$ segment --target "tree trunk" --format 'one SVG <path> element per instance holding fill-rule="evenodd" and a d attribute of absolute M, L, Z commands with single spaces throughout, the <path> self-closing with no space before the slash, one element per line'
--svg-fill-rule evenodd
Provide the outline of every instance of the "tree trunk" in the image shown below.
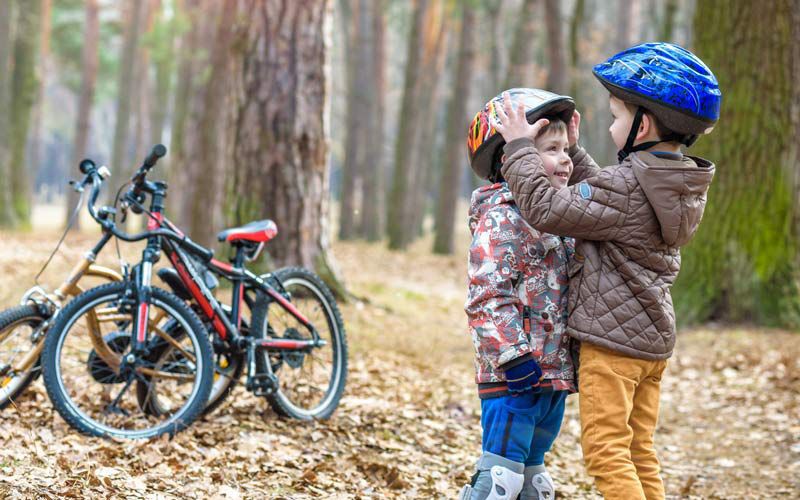
<path fill-rule="evenodd" d="M 523 4 L 519 13 L 509 60 L 506 79 L 503 88 L 508 89 L 514 87 L 535 87 L 541 84 L 535 62 L 536 34 L 536 27 L 541 24 L 541 20 L 537 15 L 538 0 L 523 0 Z"/>
<path fill-rule="evenodd" d="M 442 168 L 441 155 L 435 155 L 441 124 L 439 113 L 442 108 L 439 104 L 440 98 L 442 74 L 447 53 L 447 43 L 449 28 L 450 8 L 446 13 L 444 3 L 438 0 L 431 3 L 429 12 L 425 15 L 425 32 L 421 65 L 422 75 L 420 79 L 415 109 L 427 111 L 427 119 L 421 121 L 416 129 L 415 146 L 412 150 L 412 159 L 410 163 L 413 169 L 412 179 L 415 179 L 415 188 L 410 190 L 410 202 L 404 205 L 408 210 L 407 220 L 411 222 L 406 229 L 406 245 L 410 243 L 423 234 L 423 223 L 429 199 L 433 192 L 438 173 Z"/>
<path fill-rule="evenodd" d="M 91 112 L 98 70 L 99 26 L 99 9 L 98 0 L 87 0 L 85 4 L 85 15 L 84 44 L 82 50 L 82 75 L 74 139 L 72 160 L 70 167 L 76 169 L 80 161 L 86 156 L 90 127 Z M 67 223 L 78 201 L 78 194 L 71 187 L 68 191 L 67 214 Z M 75 218 L 75 228 L 79 227 L 79 217 Z"/>
<path fill-rule="evenodd" d="M 548 69 L 546 86 L 548 90 L 557 93 L 563 93 L 567 92 L 565 63 L 564 58 L 564 46 L 560 8 L 560 4 L 558 0 L 545 0 L 544 8 L 545 12 L 545 23 L 547 27 L 547 43 L 549 68 Z"/>
<path fill-rule="evenodd" d="M 189 27 L 180 39 L 178 54 L 179 59 L 174 96 L 174 110 L 172 128 L 169 144 L 169 153 L 166 159 L 169 166 L 169 179 L 171 185 L 185 185 L 186 175 L 183 158 L 183 147 L 186 120 L 188 116 L 190 99 L 193 94 L 193 68 L 200 43 L 201 34 L 200 21 L 200 8 L 201 0 L 177 0 L 175 5 L 177 19 L 185 19 L 185 24 Z M 173 190 L 168 197 L 168 209 L 173 220 L 182 224 L 186 196 L 179 190 Z"/>
<path fill-rule="evenodd" d="M 364 121 L 369 112 L 369 102 L 364 103 L 365 71 L 363 54 L 370 49 L 364 45 L 364 25 L 368 17 L 364 0 L 360 0 L 355 9 L 349 7 L 349 17 L 344 19 L 349 25 L 347 26 L 345 59 L 347 67 L 347 100 L 345 154 L 342 171 L 340 198 L 339 238 L 343 240 L 353 239 L 356 235 L 356 206 L 357 184 L 360 176 L 359 167 L 362 162 L 360 157 L 364 155 L 366 129 Z"/>
<path fill-rule="evenodd" d="M 580 67 L 580 58 L 579 43 L 585 19 L 585 0 L 576 0 L 572 18 L 570 23 L 569 40 L 571 84 L 570 85 L 570 94 L 580 106 L 586 106 L 580 95 L 581 91 L 582 71 Z"/>
<path fill-rule="evenodd" d="M 462 0 L 461 4 L 463 11 L 458 58 L 455 79 L 455 87 L 449 103 L 446 145 L 446 159 L 440 181 L 435 223 L 435 236 L 433 252 L 443 254 L 451 254 L 454 250 L 454 232 L 455 214 L 462 178 L 467 166 L 464 144 L 464 137 L 468 116 L 467 105 L 469 101 L 475 54 L 473 40 L 474 40 L 475 12 L 468 1 Z"/>
<path fill-rule="evenodd" d="M 152 147 L 149 143 L 149 120 L 150 100 L 152 83 L 150 77 L 150 46 L 146 43 L 138 45 L 134 73 L 137 77 L 137 84 L 134 90 L 134 106 L 133 113 L 135 126 L 133 143 L 135 153 L 133 162 L 138 162 L 145 157 Z M 144 22 L 142 28 L 142 32 L 152 36 L 152 29 L 159 0 L 142 0 L 145 4 L 143 8 L 145 11 L 143 15 Z M 140 222 L 142 218 L 133 218 L 129 220 Z"/>
<path fill-rule="evenodd" d="M 120 67 L 117 94 L 117 101 L 116 120 L 113 144 L 111 168 L 124 172 L 129 166 L 128 141 L 130 113 L 132 102 L 132 86 L 134 79 L 141 80 L 134 72 L 134 68 L 136 60 L 136 49 L 144 15 L 144 0 L 130 0 L 129 7 L 130 16 L 126 24 L 121 56 L 119 61 Z"/>
<path fill-rule="evenodd" d="M 346 293 L 337 278 L 329 258 L 329 191 L 327 109 L 328 86 L 327 63 L 327 28 L 331 14 L 328 0 L 249 0 L 242 2 L 243 12 L 247 13 L 249 28 L 242 43 L 244 60 L 238 79 L 242 86 L 239 95 L 234 143 L 234 173 L 235 215 L 239 224 L 266 217 L 276 221 L 280 233 L 268 246 L 274 266 L 297 265 L 313 269 L 342 296 Z"/>
<path fill-rule="evenodd" d="M 150 109 L 150 137 L 149 144 L 154 145 L 163 142 L 163 134 L 167 117 L 170 86 L 173 63 L 175 57 L 174 44 L 174 34 L 175 25 L 174 18 L 170 21 L 165 20 L 160 0 L 157 0 L 154 10 L 156 14 L 156 25 L 157 41 L 151 56 L 155 67 L 155 90 Z"/>
<path fill-rule="evenodd" d="M 384 145 L 385 137 L 384 128 L 386 81 L 385 18 L 384 11 L 385 5 L 383 0 L 368 2 L 370 9 L 372 40 L 368 45 L 371 49 L 371 59 L 369 63 L 369 73 L 373 81 L 369 88 L 369 95 L 371 103 L 371 112 L 365 118 L 367 122 L 365 127 L 367 134 L 364 176 L 364 189 L 361 226 L 361 234 L 369 241 L 377 241 L 383 236 L 385 224 L 384 219 L 385 202 L 384 185 Z"/>
<path fill-rule="evenodd" d="M 666 0 L 664 8 L 664 16 L 659 39 L 665 42 L 672 42 L 674 29 L 674 21 L 679 7 L 678 0 Z"/>
<path fill-rule="evenodd" d="M 503 4 L 502 0 L 485 0 L 484 5 L 488 15 L 488 22 L 490 31 L 488 40 L 489 46 L 489 74 L 486 80 L 486 87 L 482 95 L 485 101 L 499 93 L 499 87 L 504 81 L 503 77 L 506 66 L 504 63 L 506 55 L 504 43 L 505 36 L 502 16 L 503 10 Z"/>
<path fill-rule="evenodd" d="M 13 35 L 14 21 L 13 23 L 14 5 L 11 1 L 0 1 L 0 227 L 13 227 L 17 220 L 13 206 L 10 154 L 10 147 L 11 117 L 8 111 L 11 104 L 11 83 Z"/>
<path fill-rule="evenodd" d="M 224 0 L 216 34 L 210 57 L 211 74 L 202 95 L 201 112 L 193 123 L 197 133 L 191 135 L 198 141 L 187 143 L 184 152 L 186 159 L 186 168 L 191 168 L 197 173 L 196 178 L 201 180 L 191 188 L 192 196 L 189 212 L 189 234 L 201 244 L 210 245 L 223 222 L 221 206 L 223 202 L 224 182 L 223 142 L 221 138 L 227 122 L 226 107 L 226 97 L 229 93 L 230 58 L 234 33 L 233 28 L 238 0 Z"/>
<path fill-rule="evenodd" d="M 182 57 L 175 94 L 175 117 L 171 142 L 169 178 L 172 184 L 181 186 L 181 190 L 174 190 L 170 194 L 170 211 L 173 220 L 183 227 L 189 227 L 192 222 L 191 212 L 196 189 L 201 183 L 206 181 L 207 172 L 202 171 L 200 165 L 190 160 L 198 154 L 200 140 L 199 136 L 200 128 L 196 125 L 202 118 L 205 111 L 205 92 L 210 80 L 210 60 L 219 26 L 220 3 L 215 0 L 186 0 L 184 7 L 184 14 L 189 25 L 189 30 L 182 39 L 180 52 Z M 216 171 L 210 175 L 218 175 Z"/>
<path fill-rule="evenodd" d="M 39 68 L 38 72 L 40 76 L 39 84 L 34 101 L 34 105 L 31 130 L 30 145 L 28 155 L 30 164 L 33 172 L 38 172 L 41 161 L 41 153 L 42 117 L 45 98 L 44 94 L 50 69 L 50 48 L 51 26 L 52 0 L 42 0 L 39 60 Z"/>
<path fill-rule="evenodd" d="M 12 74 L 12 93 L 10 110 L 12 119 L 11 140 L 11 162 L 12 196 L 16 217 L 24 227 L 30 224 L 31 187 L 28 174 L 30 167 L 25 158 L 26 146 L 32 110 L 38 87 L 38 77 L 36 73 L 36 64 L 39 42 L 39 34 L 41 18 L 41 2 L 33 1 L 19 6 L 17 22 L 18 29 L 14 47 L 14 70 Z"/>
<path fill-rule="evenodd" d="M 792 305 L 798 306 L 796 283 L 792 283 L 792 268 L 797 266 L 798 238 L 791 230 L 794 199 L 787 168 L 779 168 L 780 162 L 788 160 L 787 153 L 795 143 L 790 109 L 799 84 L 791 73 L 796 61 L 798 40 L 792 37 L 792 21 L 800 5 L 788 0 L 773 0 L 756 3 L 738 2 L 736 8 L 721 8 L 712 2 L 698 2 L 694 19 L 695 47 L 698 54 L 715 72 L 724 95 L 720 122 L 711 135 L 700 139 L 691 152 L 711 159 L 719 166 L 708 196 L 708 202 L 700 229 L 694 240 L 683 252 L 683 269 L 675 287 L 675 299 L 681 319 L 701 322 L 710 318 L 731 321 L 748 320 L 768 325 L 790 323 Z"/>
<path fill-rule="evenodd" d="M 631 0 L 618 0 L 617 5 L 618 12 L 615 20 L 617 29 L 616 36 L 616 49 L 618 52 L 623 50 L 628 47 L 630 43 L 631 25 L 631 16 L 629 11 L 631 6 Z"/>
<path fill-rule="evenodd" d="M 794 320 L 785 322 L 796 328 L 800 327 L 800 275 L 800 83 L 800 33 L 800 10 L 795 2 L 795 6 L 791 10 L 791 45 L 792 49 L 791 60 L 792 80 L 791 113 L 792 135 L 791 145 L 787 158 L 787 166 L 790 171 L 789 177 L 792 181 L 793 218 L 792 229 L 792 237 L 796 244 L 794 262 L 792 272 L 794 285 L 789 287 L 789 293 L 795 297 L 794 310 L 795 308 Z"/>
<path fill-rule="evenodd" d="M 387 227 L 389 239 L 389 249 L 404 249 L 408 243 L 408 230 L 411 223 L 409 219 L 407 206 L 409 199 L 413 173 L 412 150 L 416 145 L 414 141 L 417 128 L 418 112 L 416 108 L 417 98 L 417 84 L 419 77 L 422 46 L 424 15 L 428 10 L 429 0 L 415 0 L 412 24 L 408 40 L 404 88 L 395 151 L 393 179 L 389 200 L 387 219 Z"/>

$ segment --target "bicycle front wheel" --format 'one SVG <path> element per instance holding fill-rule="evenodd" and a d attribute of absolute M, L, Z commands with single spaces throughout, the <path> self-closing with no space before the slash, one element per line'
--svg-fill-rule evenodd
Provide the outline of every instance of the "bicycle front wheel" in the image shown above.
<path fill-rule="evenodd" d="M 42 347 L 46 317 L 42 315 L 40 309 L 34 305 L 22 305 L 5 310 L 0 315 L 0 411 L 15 402 L 40 373 L 39 352 Z"/>
<path fill-rule="evenodd" d="M 277 388 L 266 395 L 267 401 L 279 415 L 303 420 L 326 419 L 334 412 L 344 391 L 347 372 L 347 345 L 343 321 L 332 293 L 317 275 L 303 268 L 283 268 L 272 274 L 281 283 L 292 305 L 313 325 L 322 343 L 319 347 L 303 350 L 260 351 L 257 365 L 259 372 L 273 375 L 277 380 Z M 258 338 L 300 340 L 313 340 L 312 336 L 308 329 L 291 313 L 265 296 L 259 296 L 253 310 L 253 334 Z"/>
<path fill-rule="evenodd" d="M 129 282 L 118 282 L 97 287 L 78 296 L 63 309 L 47 338 L 42 356 L 45 384 L 55 408 L 66 422 L 81 432 L 94 436 L 145 439 L 165 434 L 173 435 L 191 424 L 203 410 L 210 391 L 213 375 L 213 357 L 208 335 L 196 314 L 177 296 L 157 288 L 151 288 L 147 332 L 148 338 L 160 337 L 180 353 L 180 359 L 152 359 L 145 353 L 131 352 L 132 315 L 136 305 Z M 157 381 L 162 412 L 156 415 L 143 409 L 138 396 L 137 385 L 154 385 Z M 174 321 L 180 328 L 182 336 L 172 336 L 164 327 Z"/>

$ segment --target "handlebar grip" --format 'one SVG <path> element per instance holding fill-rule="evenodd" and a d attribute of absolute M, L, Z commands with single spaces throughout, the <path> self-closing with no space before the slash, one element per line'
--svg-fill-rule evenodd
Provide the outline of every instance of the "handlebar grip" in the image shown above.
<path fill-rule="evenodd" d="M 94 170 L 96 165 L 95 164 L 92 160 L 87 158 L 87 159 L 82 160 L 79 165 L 79 170 L 80 168 L 81 173 L 86 174 L 90 173 L 89 172 Z"/>
<path fill-rule="evenodd" d="M 160 144 L 156 144 L 153 148 L 151 152 L 144 161 L 143 166 L 148 169 L 153 167 L 159 159 L 166 155 L 167 149 L 164 145 Z"/>

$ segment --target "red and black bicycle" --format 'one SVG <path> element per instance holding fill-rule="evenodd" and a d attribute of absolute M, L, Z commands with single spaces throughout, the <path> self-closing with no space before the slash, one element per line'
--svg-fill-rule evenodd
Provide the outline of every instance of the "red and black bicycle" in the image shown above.
<path fill-rule="evenodd" d="M 130 187 L 114 206 L 94 208 L 104 178 L 91 160 L 82 161 L 83 185 L 91 185 L 88 210 L 107 236 L 130 242 L 147 240 L 140 262 L 133 267 L 124 280 L 94 288 L 78 296 L 61 311 L 46 340 L 42 358 L 46 388 L 57 410 L 70 425 L 87 434 L 131 438 L 147 438 L 184 429 L 203 411 L 210 411 L 222 402 L 246 367 L 246 389 L 266 398 L 275 411 L 283 416 L 306 420 L 327 418 L 333 413 L 344 391 L 347 369 L 347 347 L 343 322 L 334 297 L 319 277 L 304 268 L 286 268 L 259 276 L 246 268 L 246 262 L 257 259 L 266 243 L 278 233 L 274 221 L 262 220 L 218 233 L 219 240 L 232 245 L 230 264 L 214 258 L 214 252 L 193 242 L 163 215 L 167 183 L 147 180 L 147 173 L 166 152 L 166 148 L 158 144 L 132 178 Z M 130 235 L 119 228 L 116 219 L 123 220 L 129 210 L 147 215 L 147 231 Z M 153 267 L 164 253 L 172 266 L 156 272 L 173 292 L 151 286 Z M 232 284 L 232 304 L 224 305 L 214 296 L 221 277 Z M 143 205 L 149 196 L 149 209 Z"/>

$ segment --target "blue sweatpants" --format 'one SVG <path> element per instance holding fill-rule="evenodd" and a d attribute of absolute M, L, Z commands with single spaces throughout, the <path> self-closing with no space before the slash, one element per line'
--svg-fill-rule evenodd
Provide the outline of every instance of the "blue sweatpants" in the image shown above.
<path fill-rule="evenodd" d="M 482 442 L 483 451 L 492 453 L 516 462 L 523 463 L 527 466 L 540 465 L 544 464 L 544 455 L 550 448 L 558 435 L 563 418 L 567 391 L 558 391 L 547 390 L 537 393 L 527 392 L 517 396 L 506 396 L 481 400 L 483 437 Z"/>

